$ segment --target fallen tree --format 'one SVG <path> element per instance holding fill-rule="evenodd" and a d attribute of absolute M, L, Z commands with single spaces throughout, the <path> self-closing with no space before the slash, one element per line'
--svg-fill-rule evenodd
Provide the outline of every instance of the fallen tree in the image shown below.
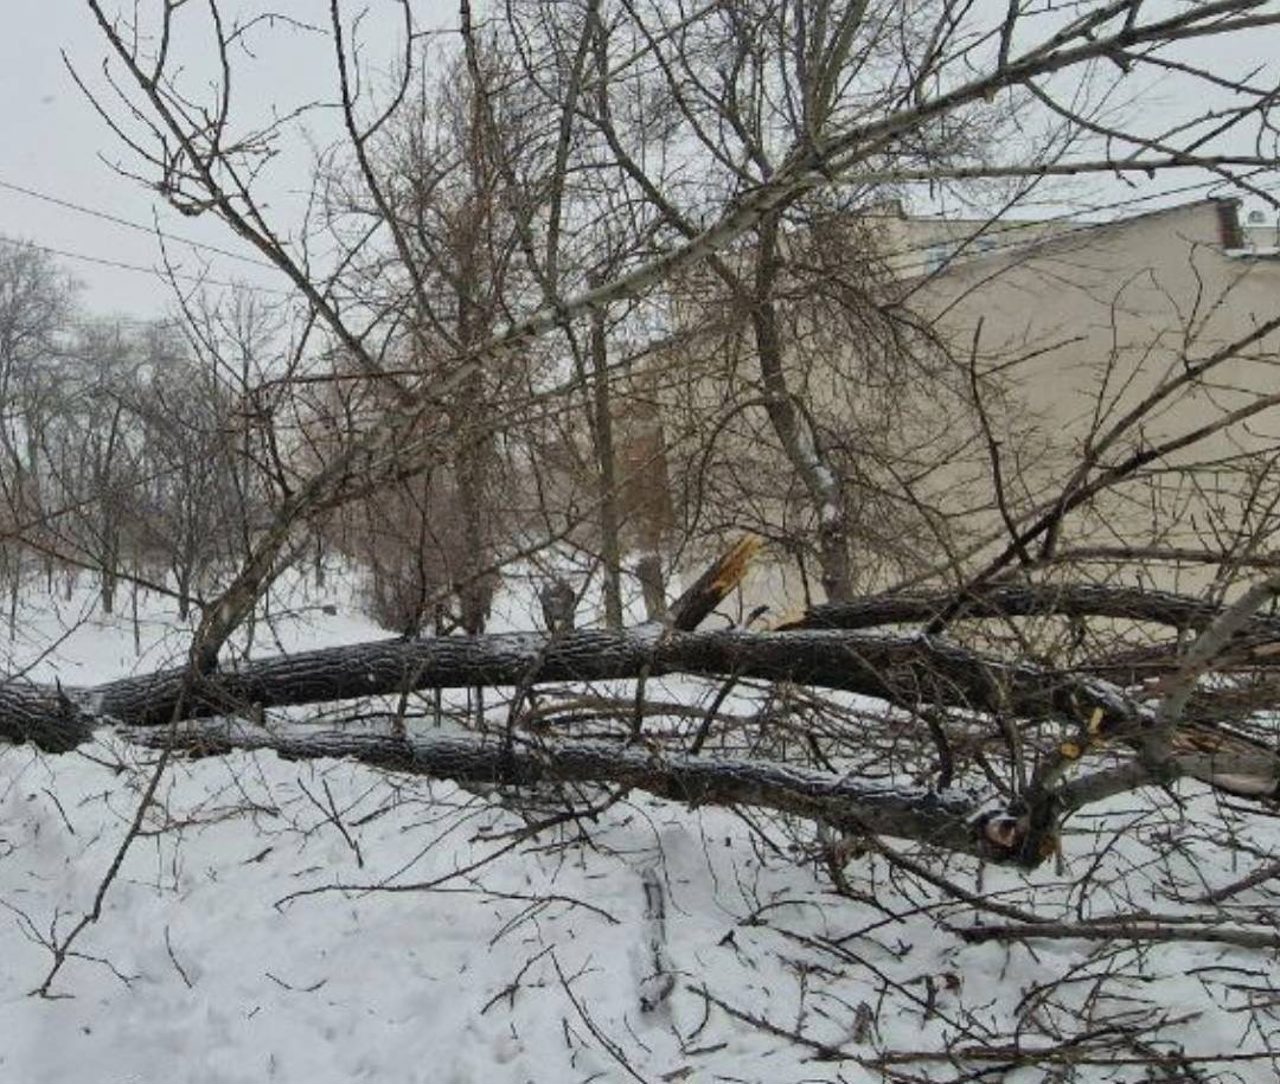
<path fill-rule="evenodd" d="M 971 618 L 1052 612 L 1073 616 L 1135 616 L 1201 631 L 1162 702 L 1154 707 L 1101 678 L 1000 658 L 923 632 L 899 636 L 845 625 L 927 620 L 956 596 L 880 596 L 814 608 L 805 619 L 773 632 L 695 629 L 741 580 L 757 546 L 745 538 L 719 557 L 672 606 L 667 621 L 624 630 L 576 630 L 383 640 L 268 658 L 210 674 L 188 666 L 79 689 L 0 683 L 0 737 L 63 753 L 90 739 L 97 726 L 114 725 L 144 744 L 204 753 L 269 748 L 288 758 L 350 757 L 385 768 L 457 780 L 523 786 L 550 781 L 612 783 L 684 802 L 751 805 L 803 816 L 845 832 L 889 835 L 1030 867 L 1052 852 L 1061 817 L 1118 792 L 1189 776 L 1232 795 L 1270 799 L 1280 788 L 1280 758 L 1266 745 L 1227 729 L 1186 723 L 1195 679 L 1244 635 L 1257 644 L 1277 623 L 1254 613 L 1276 586 L 1268 580 L 1225 609 L 1171 594 L 1086 586 L 1003 585 L 985 588 L 969 599 Z M 267 708 L 339 702 L 420 691 L 482 687 L 515 689 L 517 701 L 540 683 L 636 680 L 681 673 L 736 682 L 748 679 L 866 695 L 925 721 L 945 767 L 940 788 L 852 779 L 789 764 L 698 755 L 723 696 L 713 702 L 689 751 L 638 744 L 640 711 L 625 743 L 537 742 L 518 732 L 514 710 L 501 734 L 410 736 L 396 717 L 391 734 L 276 734 L 235 725 L 236 716 L 258 717 Z M 1005 798 L 952 787 L 950 743 L 934 712 L 959 709 L 1003 732 L 1016 756 L 1015 719 L 1029 735 L 1049 731 L 1038 747 L 1045 760 L 1021 792 Z M 1137 760 L 1068 781 L 1065 769 L 1092 749 L 1118 740 L 1135 748 Z M 214 727 L 176 725 L 212 716 L 225 720 Z"/>
<path fill-rule="evenodd" d="M 61 751 L 85 739 L 95 722 L 157 727 L 175 720 L 262 708 L 320 703 L 427 689 L 529 686 L 539 682 L 624 680 L 677 673 L 795 683 L 871 696 L 911 709 L 932 705 L 1083 723 L 1100 711 L 1103 735 L 1150 725 L 1153 711 L 1106 682 L 988 656 L 940 638 L 822 630 L 775 632 L 669 630 L 657 624 L 626 630 L 573 630 L 562 634 L 522 633 L 381 640 L 264 659 L 192 680 L 188 669 L 178 668 L 119 680 L 88 689 L 50 689 L 9 685 L 0 707 L 0 735 Z"/>
<path fill-rule="evenodd" d="M 859 694 L 897 711 L 912 748 L 897 768 L 922 779 L 952 777 L 951 730 L 980 733 L 989 746 L 971 752 L 1005 821 L 959 821 L 940 836 L 909 828 L 908 812 L 861 827 L 972 850 L 975 838 L 1021 854 L 1053 826 L 1068 767 L 1102 744 L 1138 760 L 1141 778 L 1107 777 L 1107 785 L 1162 783 L 1184 771 L 1232 794 L 1270 795 L 1279 776 L 1271 749 L 1222 729 L 1187 728 L 1202 706 L 1191 687 L 1227 646 L 1280 640 L 1275 619 L 1234 615 L 1198 600 L 1112 588 L 995 583 L 1016 560 L 1029 569 L 1027 546 L 1043 537 L 1048 557 L 1065 516 L 1139 472 L 1275 405 L 1265 396 L 1190 432 L 1127 447 L 1143 418 L 1236 358 L 1259 348 L 1280 322 L 1267 319 L 1207 353 L 1188 349 L 1177 372 L 1099 429 L 1056 497 L 1010 528 L 1004 548 L 957 593 L 879 596 L 816 608 L 797 626 L 771 632 L 695 630 L 738 578 L 754 547 L 744 541 L 712 567 L 673 607 L 668 623 L 621 631 L 594 630 L 377 641 L 231 666 L 224 648 L 285 567 L 300 526 L 353 499 L 448 460 L 448 441 L 477 436 L 451 416 L 450 400 L 471 396 L 483 371 L 626 301 L 652 296 L 696 269 L 709 266 L 750 313 L 771 427 L 818 520 L 824 577 L 847 594 L 850 551 L 847 499 L 808 407 L 786 386 L 777 316 L 781 217 L 841 178 L 868 180 L 940 121 L 1047 78 L 1201 35 L 1251 31 L 1278 19 L 1241 0 L 1155 18 L 1107 5 L 1024 41 L 1017 6 L 981 34 L 1002 44 L 985 65 L 971 66 L 967 46 L 950 59 L 957 77 L 939 81 L 935 40 L 914 93 L 887 93 L 884 109 L 840 108 L 842 79 L 862 69 L 858 13 L 833 32 L 813 83 L 794 65 L 806 122 L 793 130 L 786 110 L 761 124 L 780 153 L 754 176 L 736 166 L 687 204 L 665 172 L 651 177 L 626 150 L 610 106 L 611 69 L 609 40 L 588 5 L 570 98 L 541 104 L 563 110 L 552 159 L 539 163 L 531 190 L 520 183 L 517 159 L 498 152 L 491 179 L 513 208 L 528 196 L 513 234 L 537 289 L 504 295 L 496 309 L 508 323 L 465 320 L 467 333 L 413 346 L 413 353 L 438 354 L 427 370 L 402 371 L 390 346 L 410 322 L 395 303 L 387 311 L 388 335 L 352 320 L 384 303 L 337 306 L 334 297 L 368 298 L 366 281 L 345 272 L 386 241 L 415 287 L 414 314 L 432 311 L 422 284 L 442 277 L 460 282 L 433 239 L 424 254 L 409 242 L 391 184 L 369 156 L 412 82 L 413 56 L 406 52 L 400 90 L 379 119 L 365 118 L 352 90 L 361 66 L 338 4 L 330 11 L 342 111 L 366 202 L 379 222 L 323 282 L 272 226 L 246 186 L 276 134 L 230 140 L 230 97 L 188 112 L 166 47 L 153 57 L 136 25 L 95 0 L 87 6 L 121 75 L 111 86 L 140 127 L 136 139 L 117 128 L 147 175 L 182 213 L 214 213 L 289 279 L 351 369 L 388 390 L 341 444 L 315 446 L 320 456 L 295 479 L 280 461 L 268 472 L 280 495 L 236 573 L 204 610 L 183 667 L 78 690 L 10 682 L 0 685 L 0 736 L 57 752 L 80 746 L 101 726 L 144 728 L 158 741 L 185 720 L 446 689 L 507 688 L 521 696 L 546 682 L 637 681 L 635 727 L 606 754 L 539 753 L 569 772 L 595 771 L 619 783 L 685 752 L 638 753 L 645 680 L 679 673 L 715 679 L 725 691 L 741 680 Z M 980 651 L 940 635 L 873 631 L 884 625 L 920 623 L 940 634 L 953 622 L 1047 615 L 1130 619 L 1198 633 L 1214 650 L 1159 660 L 1168 689 L 1137 691 L 1094 674 Z M 607 147 L 606 187 L 624 198 L 576 205 L 600 210 L 623 244 L 608 273 L 559 251 L 561 210 L 579 163 L 567 150 L 579 142 L 589 156 Z M 494 127 L 503 98 L 487 79 L 467 4 L 459 26 L 478 128 Z M 355 736 L 290 747 L 293 755 L 352 755 L 414 765 L 410 737 L 397 734 L 398 746 L 372 746 Z M 1185 155 L 1152 144 L 1126 168 L 1151 170 L 1208 163 L 1196 138 Z M 675 60 L 645 21 L 632 13 L 660 88 Z M 960 175 L 1044 178 L 1044 163 L 962 168 Z M 416 762 L 446 773 L 488 758 L 436 749 Z M 599 102 L 578 94 L 598 36 Z M 1063 160 L 1055 169 L 1114 172 L 1114 161 Z M 700 750 L 726 691 L 712 703 L 689 751 Z M 573 397 L 576 381 L 539 391 L 529 402 Z M 497 410 L 498 428 L 521 424 L 523 405 Z M 155 24 L 166 43 L 177 7 L 165 5 Z M 498 755 L 515 757 L 514 710 Z M 721 40 L 716 23 L 699 29 L 712 56 Z M 226 62 L 233 41 L 215 27 L 214 47 Z M 764 764 L 783 789 L 794 769 Z M 1002 513 L 997 441 L 988 432 Z M 755 259 L 754 282 L 729 264 Z M 716 151 L 706 164 L 754 160 Z M 703 130 L 696 112 L 685 115 L 686 135 Z M 842 825 L 831 807 L 807 814 Z M 1233 164 L 1267 166 L 1262 155 Z M 634 198 L 654 213 L 636 217 Z"/>
<path fill-rule="evenodd" d="M 175 731 L 150 731 L 138 737 L 145 744 L 215 756 L 236 750 L 270 750 L 290 759 L 349 758 L 381 768 L 461 782 L 526 787 L 543 784 L 606 783 L 643 791 L 689 805 L 739 805 L 768 809 L 818 821 L 854 835 L 872 833 L 917 840 L 949 850 L 1008 859 L 981 829 L 994 812 L 976 792 L 957 787 L 944 790 L 869 782 L 793 766 L 762 761 L 668 753 L 641 745 L 571 741 L 537 742 L 522 736 L 443 734 L 403 738 L 374 734 L 321 733 L 302 736 L 281 736 L 232 724 L 206 725 Z"/>
<path fill-rule="evenodd" d="M 957 607 L 957 619 L 978 619 L 1059 616 L 1074 618 L 1102 617 L 1131 620 L 1190 631 L 1204 630 L 1222 613 L 1222 608 L 1206 600 L 1170 592 L 1102 584 L 1042 583 L 987 583 L 959 592 L 890 592 L 847 601 L 831 602 L 810 607 L 801 618 L 782 625 L 781 629 L 863 629 L 903 623 L 929 623 L 947 611 Z M 1244 624 L 1235 637 L 1238 642 L 1280 641 L 1280 617 L 1254 614 Z"/>
<path fill-rule="evenodd" d="M 622 631 L 593 630 L 384 640 L 265 659 L 193 680 L 190 670 L 175 669 L 77 690 L 10 683 L 0 686 L 0 736 L 63 752 L 87 740 L 98 725 L 124 726 L 138 740 L 190 750 L 271 749 L 291 757 L 348 756 L 387 768 L 448 778 L 524 785 L 547 780 L 613 782 L 684 802 L 755 805 L 808 817 L 848 832 L 884 834 L 1030 866 L 1050 852 L 1060 815 L 1121 790 L 1189 775 L 1233 794 L 1262 797 L 1275 793 L 1280 767 L 1272 750 L 1227 731 L 1183 726 L 1173 744 L 1175 758 L 1161 770 L 1103 774 L 1094 786 L 1076 780 L 1066 801 L 1055 785 L 1000 801 L 968 790 L 889 786 L 785 764 L 699 756 L 633 744 L 531 743 L 508 734 L 419 738 L 340 734 L 293 736 L 232 729 L 170 729 L 174 721 L 212 716 L 255 715 L 265 708 L 341 701 L 427 689 L 504 687 L 527 691 L 539 683 L 636 679 L 671 674 L 795 683 L 822 689 L 863 694 L 916 713 L 949 707 L 988 718 L 1014 717 L 1040 725 L 1056 721 L 1048 749 L 1075 761 L 1092 746 L 1117 738 L 1136 745 L 1159 724 L 1158 711 L 1105 681 L 988 656 L 940 638 L 833 629 L 772 632 L 686 631 L 655 624 Z M 1063 731 L 1088 735 L 1082 743 L 1054 742 Z"/>
<path fill-rule="evenodd" d="M 539 739 L 520 734 L 433 734 L 408 737 L 373 733 L 276 734 L 232 721 L 214 721 L 167 729 L 148 729 L 128 735 L 140 744 L 204 757 L 238 751 L 272 751 L 286 759 L 349 758 L 381 769 L 459 782 L 522 788 L 551 784 L 615 784 L 695 807 L 709 805 L 761 808 L 805 818 L 854 837 L 880 835 L 916 841 L 937 848 L 1031 868 L 1056 852 L 1059 822 L 1068 815 L 1115 794 L 1180 778 L 1224 779 L 1223 789 L 1230 789 L 1231 779 L 1269 778 L 1273 790 L 1279 780 L 1274 756 L 1266 752 L 1206 752 L 1186 745 L 1155 774 L 1136 761 L 1092 773 L 1041 796 L 1034 808 L 1023 800 L 1005 804 L 975 788 L 915 786 L 872 781 L 756 759 L 698 756 L 648 745 Z"/>
<path fill-rule="evenodd" d="M 931 705 L 1070 722 L 1092 721 L 1103 738 L 1151 723 L 1154 709 L 1121 687 L 1091 676 L 987 655 L 938 636 L 868 632 L 873 626 L 927 620 L 955 599 L 953 595 L 884 595 L 812 608 L 804 617 L 773 632 L 691 630 L 739 582 L 744 567 L 716 582 L 714 575 L 727 558 L 742 559 L 735 546 L 672 608 L 671 628 L 656 624 L 620 631 L 586 629 L 554 634 L 524 633 L 381 640 L 264 659 L 192 680 L 182 667 L 80 689 L 50 688 L 10 681 L 0 684 L 0 737 L 62 752 L 88 739 L 94 726 L 109 723 L 146 726 L 246 709 L 310 704 L 427 689 L 533 685 L 540 682 L 622 680 L 679 673 L 791 682 L 870 696 L 913 710 Z M 1187 596 L 1090 585 L 999 585 L 974 594 L 971 619 L 1049 614 L 1125 617 L 1203 630 L 1223 609 Z M 1191 706 L 1188 718 L 1221 721 L 1226 711 L 1243 709 L 1237 689 L 1203 692 Z M 1280 619 L 1252 616 L 1230 644 L 1280 641 Z"/>

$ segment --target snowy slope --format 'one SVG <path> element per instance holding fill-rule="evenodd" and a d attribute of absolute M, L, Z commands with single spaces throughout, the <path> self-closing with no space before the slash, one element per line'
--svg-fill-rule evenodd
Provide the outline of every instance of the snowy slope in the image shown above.
<path fill-rule="evenodd" d="M 146 829 L 46 999 L 32 996 L 53 962 L 48 947 L 84 914 L 130 823 L 153 756 L 108 737 L 62 758 L 0 746 L 0 1082 L 392 1082 L 753 1081 L 953 1079 L 1010 1062 L 1010 1045 L 1058 1052 L 1006 1079 L 1148 1080 L 1141 1053 L 1215 1058 L 1181 1079 L 1274 1081 L 1275 1022 L 1268 1003 L 1279 976 L 1273 953 L 1227 946 L 1043 940 L 1032 945 L 970 944 L 944 927 L 973 924 L 974 913 L 869 853 L 849 862 L 845 897 L 796 845 L 808 829 L 637 797 L 525 839 L 524 820 L 494 796 L 337 762 L 288 763 L 268 753 L 182 761 L 168 771 Z M 1210 801 L 1189 791 L 1186 808 L 1123 801 L 1067 838 L 1062 874 L 1049 865 L 1031 877 L 954 860 L 945 873 L 965 889 L 1066 919 L 1143 908 L 1176 913 L 1175 899 L 1248 873 L 1202 837 Z M 139 659 L 127 620 L 89 623 L 31 671 L 39 679 L 75 664 L 79 683 L 151 666 L 182 643 L 156 605 Z M 302 617 L 277 625 L 286 649 L 374 635 L 342 597 L 301 597 Z M 28 653 L 59 630 L 62 616 L 46 601 L 27 614 Z M 1276 850 L 1275 830 L 1261 821 L 1237 825 L 1260 863 Z M 1113 1064 L 1071 1067 L 1071 1050 L 1088 1062 L 1094 1044 L 1107 1045 Z M 1238 906 L 1270 910 L 1265 885 L 1238 897 Z M 1136 824 L 1117 844 L 1110 828 L 1125 820 Z"/>

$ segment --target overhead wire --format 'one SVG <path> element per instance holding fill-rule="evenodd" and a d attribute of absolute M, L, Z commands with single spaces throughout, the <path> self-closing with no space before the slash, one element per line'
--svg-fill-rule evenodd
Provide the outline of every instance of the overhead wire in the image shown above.
<path fill-rule="evenodd" d="M 261 285 L 254 285 L 210 278 L 206 276 L 175 271 L 161 271 L 155 268 L 104 257 L 64 249 L 25 239 L 15 238 L 0 233 L 0 242 L 16 247 L 28 247 L 60 258 L 85 262 L 110 268 L 148 275 L 167 282 L 172 279 L 187 281 L 195 284 L 234 289 L 245 289 L 257 293 L 267 293 L 279 296 L 290 296 L 294 291 Z"/>
<path fill-rule="evenodd" d="M 107 211 L 95 208 L 27 186 L 17 184 L 0 178 L 0 190 L 7 190 L 52 205 L 155 237 L 160 237 L 163 241 L 182 244 L 195 249 L 209 251 L 224 257 L 266 268 L 275 269 L 275 265 L 265 260 L 226 249 L 216 245 L 166 232 L 154 226 L 148 226 Z"/>
<path fill-rule="evenodd" d="M 942 216 L 916 216 L 915 220 L 960 225 L 971 222 L 984 239 L 1019 234 L 1031 228 L 1114 211 L 1223 185 L 1223 178 L 1213 178 L 1157 192 L 1072 209 L 1041 217 L 1022 219 L 961 219 Z M 0 242 L 15 246 L 27 246 L 57 257 L 150 276 L 167 282 L 172 279 L 221 288 L 238 289 L 284 297 L 294 294 L 292 289 L 229 281 L 196 274 L 155 268 L 0 234 Z M 119 226 L 260 267 L 278 270 L 274 264 L 189 238 L 169 234 L 105 211 L 0 179 L 0 189 L 11 191 Z M 968 239 L 962 236 L 946 239 L 935 238 L 897 248 L 884 257 L 890 271 L 904 271 L 914 266 L 914 261 L 902 259 L 930 251 L 941 243 L 962 247 Z M 1025 247 L 1040 238 L 1017 236 L 1005 244 L 986 245 L 971 255 L 988 256 Z M 1051 235 L 1056 239 L 1108 225 L 1115 219 L 1082 222 L 1076 229 Z M 1280 184 L 1260 186 L 1274 191 Z"/>

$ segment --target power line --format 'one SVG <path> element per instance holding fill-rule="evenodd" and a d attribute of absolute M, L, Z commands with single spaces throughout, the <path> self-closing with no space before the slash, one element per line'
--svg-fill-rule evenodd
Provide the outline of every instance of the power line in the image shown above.
<path fill-rule="evenodd" d="M 167 282 L 171 279 L 184 280 L 195 284 L 233 289 L 246 289 L 256 293 L 268 293 L 280 296 L 290 296 L 293 291 L 257 285 L 250 285 L 179 272 L 162 272 L 153 267 L 147 267 L 122 261 L 62 249 L 28 240 L 23 240 L 0 234 L 0 242 L 16 247 L 28 247 L 60 258 L 80 261 L 110 268 L 148 275 Z"/>
<path fill-rule="evenodd" d="M 166 282 L 172 278 L 203 285 L 290 297 L 294 290 L 233 282 L 180 272 L 162 272 L 157 269 L 110 258 L 72 251 L 0 234 L 0 242 L 17 247 L 26 246 L 57 257 L 150 276 Z M 981 231 L 983 238 L 1011 234 L 1039 225 L 1071 220 L 1084 215 L 1118 210 L 1169 197 L 1207 189 L 1223 183 L 1221 179 L 1216 178 L 1162 191 L 1063 212 L 1042 218 L 1022 220 L 985 220 L 992 224 Z M 0 187 L 155 236 L 156 231 L 107 212 L 83 206 L 0 180 Z M 885 258 L 891 270 L 902 271 L 912 266 L 912 261 L 898 262 L 903 258 L 926 252 L 942 242 L 933 240 L 903 247 L 887 254 Z M 172 237 L 170 239 L 256 265 L 275 269 L 274 265 L 189 239 Z M 1027 246 L 1039 239 L 1020 238 L 1005 244 L 990 246 L 975 252 L 975 256 L 986 256 Z M 1082 222 L 1077 229 L 1054 235 L 1059 238 L 1110 224 L 1103 222 Z M 968 220 L 939 217 L 934 220 L 943 223 L 950 221 L 958 225 Z M 966 239 L 962 237 L 951 242 L 961 246 Z M 1269 190 L 1280 186 L 1266 185 Z"/>
<path fill-rule="evenodd" d="M 264 260 L 231 251 L 212 244 L 164 232 L 106 211 L 78 203 L 0 178 L 0 188 L 129 229 L 264 268 L 278 270 L 277 266 Z M 1157 192 L 1034 219 L 997 221 L 995 225 L 982 231 L 985 238 L 1016 232 L 1025 227 L 1072 219 L 1085 214 L 1094 214 L 1142 204 L 1170 196 L 1209 188 L 1223 183 L 1220 177 Z M 936 243 L 931 241 L 910 246 L 886 254 L 886 261 L 927 251 Z M 62 253 L 70 258 L 117 266 L 103 258 L 71 253 Z M 983 255 L 1003 248 L 1020 247 L 1026 241 L 1019 241 L 1012 245 L 984 248 Z M 936 216 L 935 221 L 961 223 L 970 220 Z M 126 269 L 166 276 L 153 270 L 131 266 Z M 186 275 L 195 281 L 204 281 L 214 285 L 226 285 Z M 1086 223 L 1086 227 L 1106 223 Z M 291 291 L 268 290 L 284 294 Z M 908 264 L 893 269 L 901 270 Z"/>
<path fill-rule="evenodd" d="M 275 265 L 267 261 L 225 249 L 212 244 L 164 232 L 157 227 L 150 227 L 106 211 L 90 207 L 28 187 L 0 179 L 0 189 L 8 190 L 68 210 L 168 241 L 183 244 L 195 249 L 206 250 L 225 257 L 265 268 L 276 269 Z"/>

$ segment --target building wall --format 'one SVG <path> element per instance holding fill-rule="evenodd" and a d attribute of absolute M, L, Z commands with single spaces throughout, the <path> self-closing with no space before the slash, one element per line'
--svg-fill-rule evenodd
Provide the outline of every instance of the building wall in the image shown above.
<path fill-rule="evenodd" d="M 1228 255 L 1235 221 L 1233 204 L 1207 201 L 1123 221 L 998 256 L 960 264 L 920 286 L 918 301 L 954 342 L 971 342 L 978 333 L 980 365 L 1001 369 L 1019 406 L 1019 433 L 1009 436 L 1027 480 L 1018 496 L 1023 510 L 1059 492 L 1075 465 L 1104 431 L 1187 366 L 1222 351 L 1280 312 L 1280 262 Z M 1068 523 L 1068 544 L 1230 548 L 1252 532 L 1273 527 L 1267 507 L 1276 497 L 1275 458 L 1280 449 L 1280 410 L 1270 409 L 1157 461 L 1141 481 L 1126 485 Z M 1103 459 L 1114 463 L 1135 450 L 1193 432 L 1280 389 L 1277 351 L 1280 336 L 1272 335 L 1215 368 L 1209 375 L 1152 407 L 1140 429 L 1119 442 Z M 1160 586 L 1193 586 L 1204 581 L 1204 572 L 1165 567 L 1159 574 Z"/>
<path fill-rule="evenodd" d="M 972 225 L 881 215 L 872 222 L 886 248 L 908 272 L 886 285 L 936 333 L 905 341 L 921 355 L 895 372 L 853 328 L 816 326 L 801 319 L 792 327 L 788 379 L 826 423 L 850 433 L 850 469 L 866 473 L 865 508 L 857 508 L 863 590 L 879 590 L 961 557 L 972 568 L 1003 544 L 1001 516 L 994 502 L 990 448 L 997 445 L 1007 506 L 1019 516 L 1056 498 L 1096 437 L 1186 365 L 1214 354 L 1280 312 L 1280 264 L 1255 246 L 1253 256 L 1242 256 L 1234 204 L 1208 200 L 1088 229 L 1034 224 L 998 235 L 999 244 L 985 252 L 955 244 L 973 233 Z M 1280 523 L 1280 413 L 1271 409 L 1153 464 L 1143 475 L 1068 518 L 1060 546 L 1225 549 L 1266 545 L 1266 534 Z M 786 496 L 789 468 L 777 452 L 763 407 L 749 404 L 757 390 L 748 334 L 724 335 L 735 315 L 688 306 L 683 323 L 721 329 L 684 342 L 657 365 L 666 396 L 662 419 L 674 470 L 737 471 L 741 515 L 728 502 L 719 530 L 752 529 L 780 537 L 803 529 L 804 500 Z M 1273 335 L 1149 411 L 1142 426 L 1108 450 L 1102 461 L 1113 464 L 1138 448 L 1197 430 L 1280 389 L 1279 336 Z M 748 589 L 747 608 L 763 600 L 779 611 L 818 597 L 814 576 L 802 577 L 781 543 L 771 550 L 777 565 Z M 1171 563 L 1120 566 L 1093 562 L 1085 570 L 1092 576 L 1142 577 L 1160 588 L 1203 588 L 1215 570 L 1204 565 Z M 927 276 L 924 255 L 950 245 L 954 259 Z M 909 475 L 910 502 L 876 496 Z M 702 456 L 697 462 L 678 453 L 682 440 Z M 702 451 L 711 426 L 716 427 L 716 450 Z M 702 560 L 706 549 L 692 548 L 685 562 Z M 975 373 L 982 410 L 972 400 Z M 878 464 L 896 452 L 903 462 Z"/>

